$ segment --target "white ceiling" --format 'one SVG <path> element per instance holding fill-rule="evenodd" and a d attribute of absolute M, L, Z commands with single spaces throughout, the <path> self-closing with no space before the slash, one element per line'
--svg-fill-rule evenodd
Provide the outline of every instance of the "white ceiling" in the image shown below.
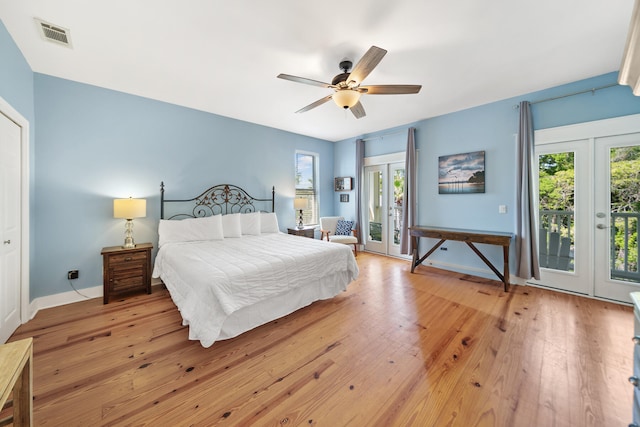
<path fill-rule="evenodd" d="M 614 71 L 619 69 L 634 1 L 630 0 L 392 0 L 311 1 L 301 0 L 181 0 L 113 0 L 100 2 L 81 0 L 0 0 L 0 18 L 35 72 L 125 92 L 322 139 L 336 141 Z M 339 72 L 338 63 L 346 57 L 356 62 L 372 44 L 387 49 L 388 53 L 363 84 L 422 84 L 422 91 L 416 95 L 364 95 L 361 100 L 368 116 L 359 120 L 330 102 L 301 115 L 293 112 L 331 93 L 330 89 L 296 83 L 275 78 L 280 72 L 328 82 Z M 69 29 L 73 46 L 72 50 L 41 39 L 34 17 Z"/>

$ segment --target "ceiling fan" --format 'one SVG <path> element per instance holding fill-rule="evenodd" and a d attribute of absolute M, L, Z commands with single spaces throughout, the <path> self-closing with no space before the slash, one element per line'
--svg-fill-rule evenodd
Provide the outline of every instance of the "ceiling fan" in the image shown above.
<path fill-rule="evenodd" d="M 333 99 L 337 105 L 345 109 L 349 109 L 357 119 L 364 117 L 366 113 L 359 99 L 362 94 L 377 95 L 400 94 L 414 94 L 420 91 L 422 85 L 375 85 L 361 86 L 362 81 L 369 75 L 382 59 L 387 52 L 386 50 L 378 47 L 372 46 L 349 73 L 353 61 L 345 60 L 339 63 L 339 67 L 343 72 L 335 76 L 330 84 L 311 79 L 285 74 L 278 74 L 278 78 L 311 85 L 334 89 L 334 93 L 318 100 L 295 112 L 303 113 L 319 106 Z"/>

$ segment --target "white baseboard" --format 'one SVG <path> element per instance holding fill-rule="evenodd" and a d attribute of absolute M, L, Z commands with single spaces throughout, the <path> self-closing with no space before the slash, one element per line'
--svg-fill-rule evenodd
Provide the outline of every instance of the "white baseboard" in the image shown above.
<path fill-rule="evenodd" d="M 95 298 L 103 298 L 103 285 L 93 287 L 79 289 L 78 292 L 74 291 L 70 291 L 46 296 L 37 298 L 32 301 L 31 302 L 29 307 L 30 313 L 29 319 L 33 319 L 39 310 L 50 308 Z M 151 287 L 162 284 L 161 280 L 157 278 L 151 278 Z"/>
<path fill-rule="evenodd" d="M 95 287 L 79 289 L 79 292 L 85 296 L 83 296 L 74 291 L 70 291 L 41 297 L 34 299 L 30 304 L 30 319 L 33 319 L 39 310 L 64 305 L 81 301 L 88 299 L 102 297 L 103 295 L 103 286 L 97 286 Z"/>

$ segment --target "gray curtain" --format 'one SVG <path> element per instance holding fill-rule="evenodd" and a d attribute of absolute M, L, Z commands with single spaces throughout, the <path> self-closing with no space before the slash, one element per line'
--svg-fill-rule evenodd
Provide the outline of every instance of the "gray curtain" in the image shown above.
<path fill-rule="evenodd" d="M 403 198 L 402 226 L 400 238 L 400 242 L 401 254 L 411 254 L 413 250 L 409 233 L 409 227 L 415 225 L 416 215 L 416 185 L 417 179 L 416 160 L 415 137 L 415 128 L 411 127 L 408 131 L 405 165 L 405 182 Z"/>
<path fill-rule="evenodd" d="M 534 186 L 536 185 L 534 174 L 537 163 L 535 156 L 534 135 L 530 104 L 526 101 L 522 101 L 519 106 L 518 154 L 517 173 L 517 186 L 516 190 L 517 200 L 516 258 L 517 264 L 516 275 L 521 278 L 528 279 L 533 278 L 540 279 L 540 274 L 538 252 L 538 235 L 537 216 L 535 210 L 535 203 L 533 198 L 536 194 Z"/>
<path fill-rule="evenodd" d="M 362 182 L 364 163 L 364 139 L 357 139 L 355 143 L 356 147 L 356 160 L 355 181 L 354 185 L 355 191 L 356 221 L 355 228 L 357 237 L 361 243 L 364 242 L 362 235 Z"/>

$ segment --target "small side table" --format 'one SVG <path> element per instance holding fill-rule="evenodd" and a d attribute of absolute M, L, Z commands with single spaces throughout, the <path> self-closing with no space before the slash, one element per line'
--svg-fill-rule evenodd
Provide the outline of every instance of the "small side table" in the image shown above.
<path fill-rule="evenodd" d="M 305 226 L 302 228 L 295 227 L 293 228 L 288 228 L 288 234 L 293 235 L 306 237 L 310 238 L 314 238 L 316 226 Z"/>
<path fill-rule="evenodd" d="M 111 296 L 129 293 L 136 291 L 145 291 L 151 295 L 151 250 L 154 246 L 150 243 L 137 244 L 135 248 L 127 249 L 120 246 L 108 247 L 103 248 L 101 253 L 103 256 L 103 303 L 107 304 Z"/>
<path fill-rule="evenodd" d="M 10 404 L 13 408 L 13 415 L 5 419 L 0 420 L 1 425 L 12 424 L 17 427 L 33 425 L 33 400 L 32 396 L 33 370 L 33 351 L 32 338 L 25 339 L 0 345 L 0 408 L 4 408 L 9 396 L 13 393 L 13 400 Z"/>

